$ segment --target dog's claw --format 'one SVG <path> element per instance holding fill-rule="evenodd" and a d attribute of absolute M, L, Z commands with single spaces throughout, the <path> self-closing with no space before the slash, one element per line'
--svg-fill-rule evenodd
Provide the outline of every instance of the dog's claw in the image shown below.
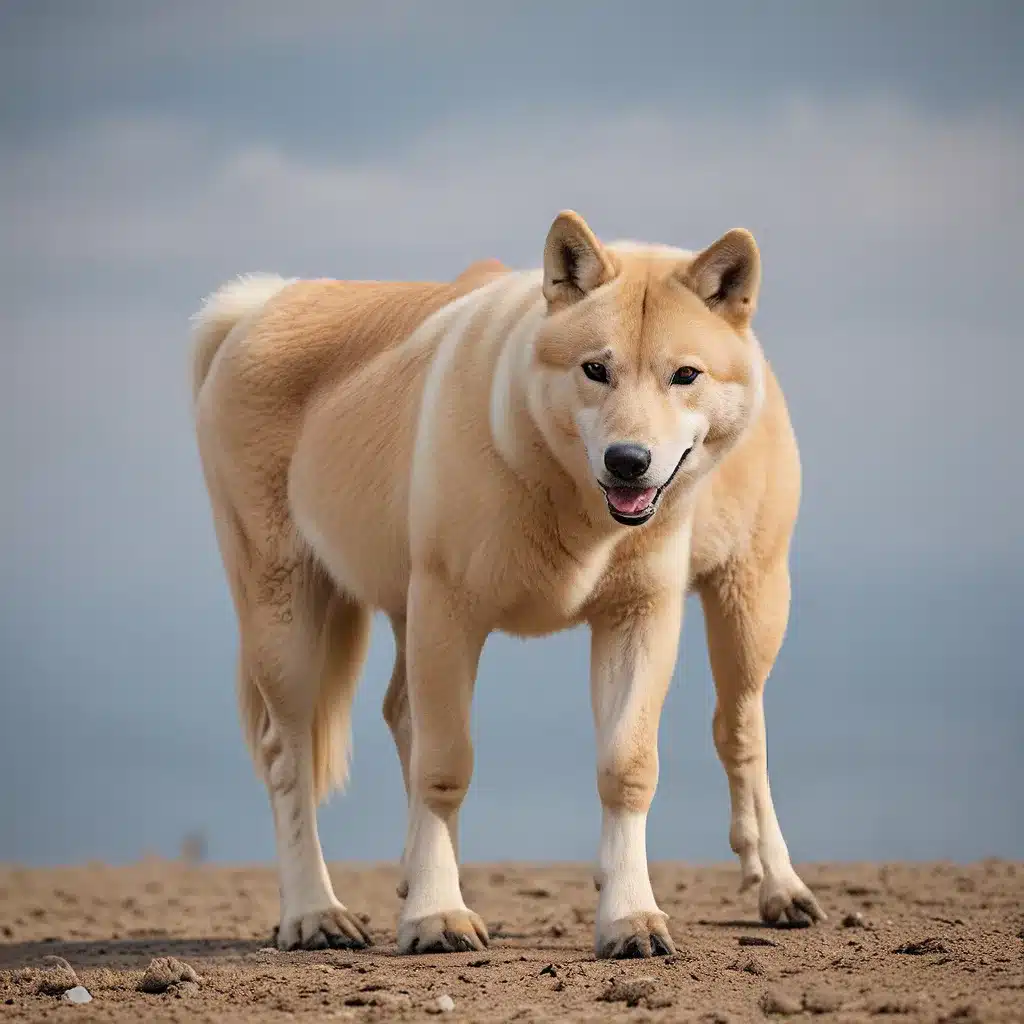
<path fill-rule="evenodd" d="M 337 906 L 286 919 L 274 930 L 273 941 L 277 948 L 283 951 L 324 949 L 331 948 L 352 950 L 365 948 L 372 945 L 373 941 L 369 933 L 358 919 L 342 906 Z"/>
<path fill-rule="evenodd" d="M 435 914 L 415 921 L 400 923 L 398 938 L 399 952 L 409 954 L 478 951 L 486 949 L 490 942 L 488 931 L 481 918 L 472 911 L 466 909 Z"/>
<path fill-rule="evenodd" d="M 666 924 L 666 915 L 660 912 L 634 914 L 605 926 L 597 939 L 596 952 L 599 959 L 626 959 L 673 955 L 676 950 Z"/>
<path fill-rule="evenodd" d="M 784 926 L 806 926 L 827 920 L 827 915 L 811 891 L 793 871 L 781 878 L 766 877 L 761 888 L 759 898 L 759 907 L 762 920 L 768 924 Z"/>

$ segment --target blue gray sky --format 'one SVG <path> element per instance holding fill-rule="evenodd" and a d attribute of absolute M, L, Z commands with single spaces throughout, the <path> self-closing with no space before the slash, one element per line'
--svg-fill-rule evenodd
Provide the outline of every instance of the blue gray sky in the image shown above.
<path fill-rule="evenodd" d="M 768 691 L 769 751 L 778 809 L 796 859 L 1024 857 L 1024 677 L 1015 642 L 1024 618 L 1024 475 L 1014 414 L 1024 373 L 1018 292 L 1024 261 L 1024 9 L 1013 3 L 779 3 L 591 2 L 490 4 L 394 2 L 10 0 L 0 8 L 0 462 L 0 859 L 45 863 L 175 852 L 186 831 L 204 829 L 216 859 L 263 860 L 273 856 L 270 813 L 243 751 L 233 700 L 234 626 L 187 412 L 187 319 L 205 293 L 233 274 L 260 269 L 307 276 L 449 278 L 476 257 L 535 266 L 550 219 L 564 206 L 580 210 L 599 234 L 700 247 L 737 224 L 755 231 L 765 264 L 758 333 L 786 389 L 804 458 L 805 498 L 794 551 L 795 600 L 790 634 Z M 467 858 L 589 858 L 599 833 L 583 633 L 524 643 L 495 636 L 484 653 L 476 707 L 477 775 L 464 817 Z M 712 694 L 698 605 L 690 602 L 682 658 L 661 728 L 662 779 L 650 822 L 652 857 L 706 861 L 727 858 L 727 790 L 709 738 Z M 400 772 L 378 709 L 390 670 L 391 638 L 380 624 L 356 706 L 353 785 L 320 814 L 328 858 L 395 858 L 405 827 Z"/>

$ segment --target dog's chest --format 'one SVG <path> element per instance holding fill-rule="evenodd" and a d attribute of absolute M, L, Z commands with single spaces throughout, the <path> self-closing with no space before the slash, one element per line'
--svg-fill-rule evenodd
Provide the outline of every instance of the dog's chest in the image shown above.
<path fill-rule="evenodd" d="M 504 559 L 497 559 L 491 566 L 503 564 L 503 571 L 493 576 L 494 585 L 492 592 L 497 628 L 505 632 L 525 636 L 543 635 L 569 628 L 580 621 L 582 611 L 603 580 L 609 564 L 612 548 L 610 544 L 587 552 L 583 555 L 568 549 L 521 552 L 519 564 L 510 567 Z"/>

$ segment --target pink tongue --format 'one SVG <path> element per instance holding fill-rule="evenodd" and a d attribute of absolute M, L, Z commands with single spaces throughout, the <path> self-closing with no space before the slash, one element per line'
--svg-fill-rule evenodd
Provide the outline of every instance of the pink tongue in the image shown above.
<path fill-rule="evenodd" d="M 640 489 L 632 488 L 611 488 L 606 491 L 609 504 L 618 512 L 627 515 L 635 515 L 644 510 L 652 501 L 656 492 L 655 488 Z"/>

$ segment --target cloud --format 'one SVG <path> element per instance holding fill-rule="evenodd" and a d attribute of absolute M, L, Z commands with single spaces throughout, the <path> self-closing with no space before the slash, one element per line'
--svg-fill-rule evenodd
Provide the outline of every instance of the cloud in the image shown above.
<path fill-rule="evenodd" d="M 194 122 L 162 119 L 106 120 L 84 126 L 59 141 L 9 154 L 0 173 L 0 217 L 16 239 L 3 285 L 10 324 L 5 335 L 25 352 L 25 380 L 37 379 L 42 409 L 53 396 L 39 362 L 61 351 L 65 365 L 79 366 L 88 347 L 130 353 L 120 364 L 157 395 L 154 364 L 170 372 L 184 351 L 185 322 L 201 295 L 235 273 L 257 270 L 339 277 L 448 277 L 472 259 L 492 254 L 518 265 L 535 265 L 549 220 L 564 205 L 580 209 L 599 233 L 700 246 L 737 223 L 753 228 L 763 248 L 766 276 L 759 330 L 790 397 L 809 477 L 802 535 L 822 558 L 948 548 L 953 538 L 973 551 L 1019 550 L 1015 521 L 1024 501 L 1021 481 L 996 470 L 1013 448 L 1003 422 L 1024 368 L 1013 311 L 1007 304 L 1023 270 L 1017 238 L 1024 226 L 1024 137 L 1006 116 L 934 117 L 892 102 L 829 103 L 806 100 L 777 104 L 770 116 L 739 122 L 644 107 L 612 116 L 594 110 L 556 116 L 528 109 L 498 123 L 449 119 L 426 127 L 386 160 L 317 157 L 258 141 L 239 147 Z M 970 514 L 985 521 L 969 540 L 960 540 L 957 523 Z"/>
<path fill-rule="evenodd" d="M 2 173 L 3 216 L 19 243 L 19 259 L 47 266 L 208 264 L 246 269 L 256 257 L 271 267 L 283 260 L 303 261 L 308 273 L 364 263 L 390 274 L 396 261 L 430 274 L 430 263 L 494 252 L 533 263 L 549 217 L 563 205 L 577 206 L 605 235 L 626 234 L 690 245 L 701 244 L 739 221 L 759 231 L 769 271 L 784 266 L 790 279 L 799 275 L 845 276 L 841 287 L 883 286 L 898 276 L 901 289 L 926 279 L 964 280 L 964 260 L 974 250 L 988 258 L 982 285 L 1004 283 L 1019 266 L 1016 237 L 1022 227 L 1024 140 L 1013 122 L 975 115 L 947 123 L 885 101 L 827 105 L 806 101 L 779 103 L 771 117 L 743 122 L 678 116 L 642 108 L 610 118 L 594 112 L 554 117 L 528 109 L 498 124 L 451 121 L 429 126 L 389 159 L 345 161 L 343 139 L 334 158 L 317 160 L 263 142 L 229 148 L 208 128 L 172 120 L 107 120 L 82 127 L 55 144 L 30 148 L 7 158 Z"/>

